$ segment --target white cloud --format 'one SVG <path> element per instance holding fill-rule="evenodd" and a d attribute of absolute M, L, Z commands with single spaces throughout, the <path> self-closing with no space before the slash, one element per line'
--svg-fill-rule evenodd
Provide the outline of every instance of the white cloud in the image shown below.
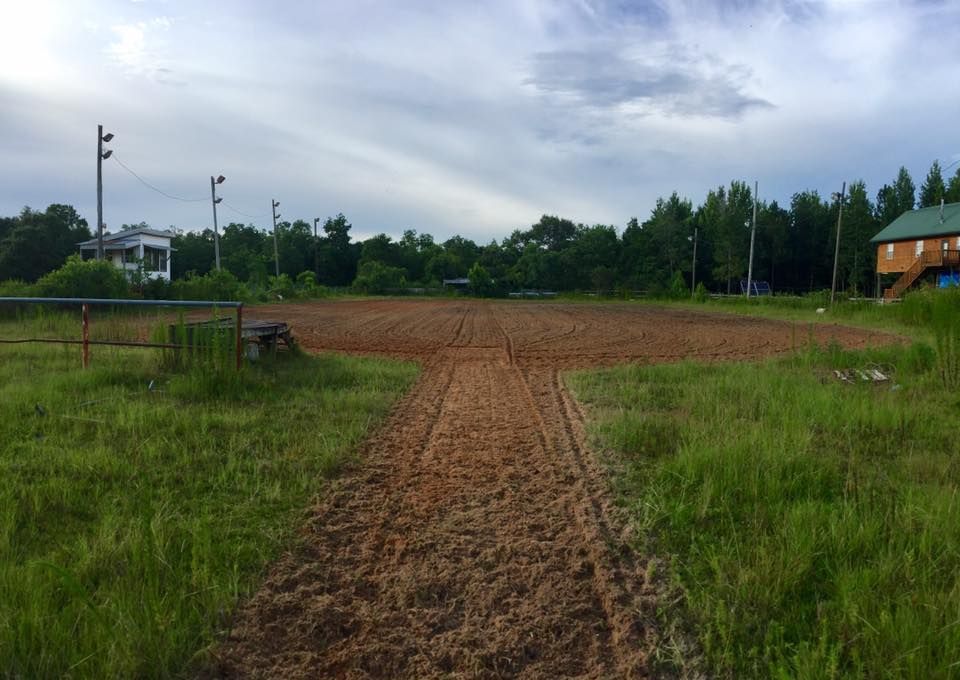
<path fill-rule="evenodd" d="M 787 201 L 794 190 L 822 189 L 862 175 L 873 193 L 905 163 L 919 182 L 933 158 L 954 159 L 950 133 L 960 98 L 960 45 L 948 39 L 960 25 L 960 8 L 952 4 L 896 2 L 790 2 L 719 3 L 691 0 L 633 3 L 610 0 L 388 3 L 363 0 L 265 5 L 257 2 L 147 3 L 33 0 L 16 19 L 23 31 L 7 38 L 31 43 L 36 60 L 0 61 L 0 154 L 31 159 L 24 166 L 0 168 L 0 215 L 15 212 L 25 203 L 68 202 L 92 214 L 90 139 L 97 122 L 116 132 L 116 154 L 155 184 L 176 195 L 195 195 L 210 174 L 225 173 L 224 198 L 242 210 L 261 215 L 272 196 L 284 202 L 285 216 L 309 218 L 344 211 L 360 232 L 433 231 L 440 239 L 459 231 L 484 241 L 536 220 L 542 212 L 622 225 L 630 215 L 646 215 L 657 196 L 678 189 L 698 202 L 707 189 L 735 178 L 759 179 L 763 196 Z M 110 163 L 105 170 L 107 220 L 203 227 L 209 220 L 207 206 L 179 204 L 157 196 Z"/>

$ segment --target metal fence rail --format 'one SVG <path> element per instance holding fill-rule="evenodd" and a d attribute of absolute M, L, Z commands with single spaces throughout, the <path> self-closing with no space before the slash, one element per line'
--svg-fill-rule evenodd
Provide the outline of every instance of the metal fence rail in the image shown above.
<path fill-rule="evenodd" d="M 0 344 L 16 344 L 36 342 L 43 343 L 76 344 L 82 345 L 82 367 L 89 368 L 89 345 L 108 345 L 129 347 L 185 349 L 190 346 L 171 343 L 152 343 L 146 342 L 90 340 L 89 336 L 90 318 L 90 305 L 107 306 L 161 307 L 214 308 L 231 308 L 236 310 L 236 336 L 235 349 L 237 370 L 241 370 L 243 357 L 242 340 L 242 325 L 243 303 L 239 301 L 155 300 L 108 299 L 102 298 L 55 298 L 33 297 L 0 297 L 0 304 L 35 304 L 80 305 L 82 317 L 82 339 L 50 339 L 40 338 L 18 339 L 0 339 Z"/>

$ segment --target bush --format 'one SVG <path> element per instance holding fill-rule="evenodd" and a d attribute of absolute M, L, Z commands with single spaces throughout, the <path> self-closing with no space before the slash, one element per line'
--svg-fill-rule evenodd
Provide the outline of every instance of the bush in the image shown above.
<path fill-rule="evenodd" d="M 352 286 L 357 292 L 380 294 L 392 288 L 400 288 L 405 286 L 406 282 L 405 278 L 406 272 L 403 268 L 392 267 L 378 261 L 368 261 L 361 264 Z"/>
<path fill-rule="evenodd" d="M 271 299 L 290 299 L 296 297 L 296 290 L 292 279 L 285 272 L 277 276 L 269 276 L 268 297 Z"/>
<path fill-rule="evenodd" d="M 171 297 L 181 300 L 211 300 L 222 301 L 237 300 L 240 296 L 240 282 L 233 274 L 225 270 L 209 272 L 201 277 L 190 271 L 185 278 L 174 282 L 170 285 Z"/>
<path fill-rule="evenodd" d="M 708 300 L 709 294 L 704 284 L 701 282 L 696 285 L 696 287 L 694 291 L 693 298 L 696 302 L 700 303 L 704 303 Z"/>
<path fill-rule="evenodd" d="M 494 290 L 494 281 L 488 272 L 479 262 L 475 262 L 468 272 L 468 276 L 473 294 L 483 297 L 491 295 Z"/>
<path fill-rule="evenodd" d="M 674 299 L 686 299 L 690 293 L 683 275 L 680 271 L 675 271 L 670 282 L 669 296 Z"/>
<path fill-rule="evenodd" d="M 78 254 L 69 257 L 63 266 L 43 276 L 36 284 L 36 288 L 40 295 L 48 297 L 68 297 L 107 298 L 114 299 L 127 297 L 129 292 L 129 283 L 124 273 L 107 260 L 82 260 Z"/>
<path fill-rule="evenodd" d="M 0 282 L 0 297 L 32 297 L 37 296 L 37 289 L 34 284 L 30 284 L 18 279 L 14 279 Z"/>

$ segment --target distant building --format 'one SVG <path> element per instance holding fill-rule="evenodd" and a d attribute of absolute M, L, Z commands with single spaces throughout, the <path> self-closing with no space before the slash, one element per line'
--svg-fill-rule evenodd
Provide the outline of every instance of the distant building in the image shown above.
<path fill-rule="evenodd" d="M 468 288 L 470 284 L 469 278 L 461 277 L 456 278 L 442 279 L 442 286 L 445 288 L 449 286 L 458 290 L 464 290 Z"/>
<path fill-rule="evenodd" d="M 902 274 L 892 285 L 884 290 L 884 299 L 897 299 L 912 285 L 935 274 L 945 280 L 952 279 L 960 267 L 960 202 L 907 211 L 872 238 L 871 242 L 877 244 L 877 275 L 896 273 Z"/>
<path fill-rule="evenodd" d="M 174 236 L 172 232 L 147 228 L 134 228 L 114 234 L 104 234 L 103 241 L 105 258 L 129 274 L 138 270 L 141 266 L 145 275 L 151 278 L 160 278 L 170 281 L 172 248 L 171 241 Z M 95 238 L 79 244 L 81 256 L 84 260 L 96 258 L 98 242 Z"/>

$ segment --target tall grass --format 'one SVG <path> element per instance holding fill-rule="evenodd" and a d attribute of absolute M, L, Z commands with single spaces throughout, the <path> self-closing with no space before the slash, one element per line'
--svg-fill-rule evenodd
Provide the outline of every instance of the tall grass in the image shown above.
<path fill-rule="evenodd" d="M 610 452 L 617 494 L 638 529 L 640 548 L 671 556 L 671 571 L 684 595 L 687 623 L 699 636 L 713 672 L 723 677 L 790 678 L 947 678 L 960 676 L 960 512 L 957 414 L 960 398 L 941 378 L 943 361 L 954 350 L 920 345 L 852 354 L 833 347 L 763 364 L 626 367 L 572 375 L 568 381 L 589 410 L 594 441 Z M 894 376 L 895 384 L 845 384 L 833 378 L 832 369 L 881 365 Z"/>
<path fill-rule="evenodd" d="M 237 372 L 190 366 L 173 370 L 159 366 L 158 352 L 97 347 L 90 370 L 80 370 L 77 346 L 0 345 L 0 579 L 0 677 L 166 677 L 183 673 L 221 633 L 238 598 L 252 589 L 263 569 L 293 537 L 299 515 L 327 479 L 353 460 L 356 445 L 416 374 L 413 365 L 371 359 L 283 355 Z M 48 317 L 35 332 L 62 332 L 76 322 Z M 0 328 L 0 335 L 8 336 L 25 329 Z"/>

